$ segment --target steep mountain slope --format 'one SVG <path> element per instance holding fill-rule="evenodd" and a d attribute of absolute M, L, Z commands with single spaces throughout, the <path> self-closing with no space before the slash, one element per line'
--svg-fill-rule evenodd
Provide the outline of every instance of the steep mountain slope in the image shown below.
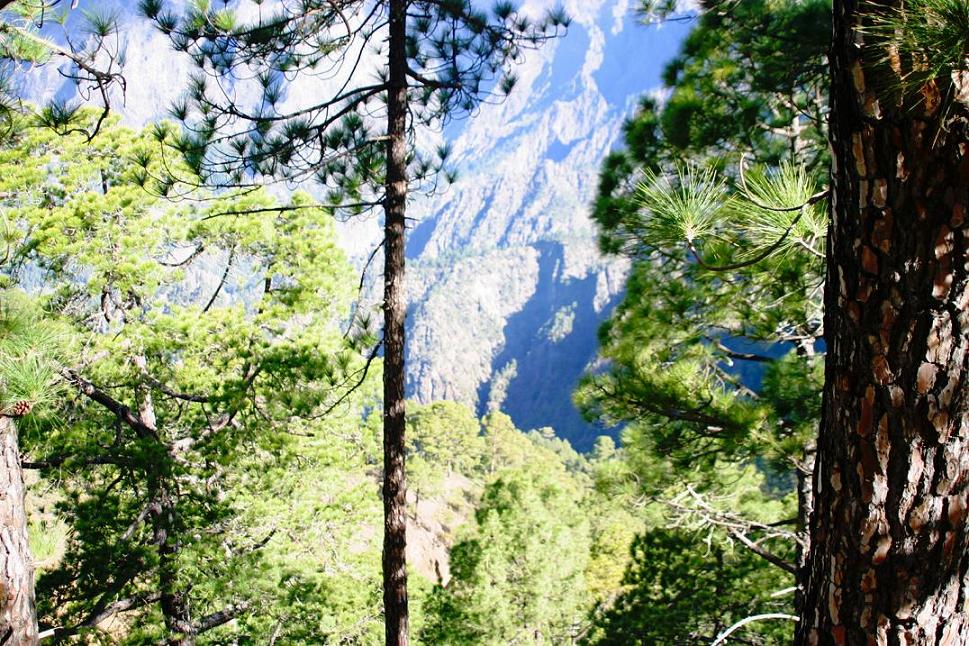
<path fill-rule="evenodd" d="M 412 301 L 409 388 L 420 400 L 457 399 L 483 408 L 500 405 L 522 429 L 551 426 L 580 448 L 587 448 L 595 436 L 571 405 L 570 394 L 581 372 L 595 354 L 597 327 L 621 291 L 627 266 L 623 261 L 601 257 L 596 248 L 596 231 L 588 216 L 601 159 L 614 143 L 622 122 L 639 94 L 657 85 L 665 56 L 645 52 L 674 52 L 686 26 L 671 23 L 660 28 L 637 25 L 627 1 L 574 1 L 565 5 L 574 19 L 568 37 L 531 56 L 521 68 L 519 85 L 504 103 L 483 108 L 454 139 L 460 179 L 447 193 L 432 201 L 418 204 L 415 211 L 427 213 L 410 235 Z"/>
<path fill-rule="evenodd" d="M 436 198 L 415 198 L 410 211 L 416 220 L 408 246 L 411 292 L 408 391 L 419 400 L 454 399 L 483 409 L 501 406 L 522 429 L 551 426 L 581 449 L 587 448 L 595 436 L 571 405 L 571 392 L 581 372 L 595 354 L 597 327 L 621 292 L 627 266 L 625 262 L 598 255 L 595 229 L 588 216 L 601 158 L 615 142 L 621 125 L 641 93 L 659 86 L 659 73 L 690 25 L 679 23 L 647 27 L 637 24 L 633 0 L 568 0 L 564 5 L 574 21 L 567 37 L 529 54 L 518 70 L 520 81 L 508 100 L 483 106 L 473 118 L 453 124 L 433 137 L 453 140 L 458 182 Z M 191 64 L 170 50 L 168 41 L 135 13 L 134 3 L 117 0 L 80 0 L 80 7 L 116 14 L 124 27 L 127 91 L 121 111 L 127 121 L 139 125 L 160 116 L 184 87 Z M 379 237 L 379 217 L 341 225 L 341 239 L 354 261 L 362 267 Z M 51 66 L 33 73 L 24 92 L 35 100 L 70 97 L 78 91 Z M 320 91 L 319 85 L 303 83 L 289 89 L 285 102 L 299 104 Z M 552 4 L 552 0 L 533 0 L 524 4 L 530 9 Z"/>

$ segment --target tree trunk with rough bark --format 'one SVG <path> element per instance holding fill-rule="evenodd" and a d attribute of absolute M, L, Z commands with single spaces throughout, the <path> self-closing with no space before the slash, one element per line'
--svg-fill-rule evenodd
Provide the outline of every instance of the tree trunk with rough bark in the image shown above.
<path fill-rule="evenodd" d="M 38 633 L 34 592 L 34 564 L 29 550 L 25 504 L 25 488 L 21 466 L 16 426 L 10 417 L 0 416 L 0 498 L 0 603 L 0 644 L 7 646 L 31 646 L 38 643 Z"/>
<path fill-rule="evenodd" d="M 388 131 L 387 129 L 384 264 L 384 368 L 383 379 L 384 413 L 383 423 L 384 467 L 383 501 L 384 507 L 383 582 L 386 645 L 391 646 L 405 646 L 408 642 L 408 610 L 406 554 L 405 407 L 404 391 L 405 381 L 404 363 L 406 298 L 404 286 L 405 272 L 405 222 L 407 191 L 407 122 L 408 100 L 406 70 L 406 0 L 390 0 L 389 49 Z"/>
<path fill-rule="evenodd" d="M 969 354 L 969 219 L 969 147 L 966 106 L 954 100 L 946 79 L 899 91 L 898 64 L 875 66 L 890 50 L 865 41 L 861 29 L 877 6 L 855 0 L 835 0 L 831 70 L 832 207 L 828 243 L 825 329 L 828 348 L 822 422 L 815 475 L 810 557 L 802 577 L 804 603 L 796 644 L 968 644 L 969 636 L 969 533 L 966 526 L 969 503 L 969 410 L 966 383 Z"/>

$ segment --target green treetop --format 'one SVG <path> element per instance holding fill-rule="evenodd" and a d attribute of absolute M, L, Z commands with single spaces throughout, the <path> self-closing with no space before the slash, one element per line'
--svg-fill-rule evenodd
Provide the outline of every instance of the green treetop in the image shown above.
<path fill-rule="evenodd" d="M 475 524 L 468 537 L 458 542 L 451 550 L 451 578 L 446 587 L 439 586 L 426 603 L 431 616 L 427 618 L 422 640 L 435 644 L 563 643 L 575 636 L 583 620 L 587 601 L 584 577 L 588 556 L 589 526 L 581 507 L 581 492 L 571 484 L 563 472 L 532 467 L 505 471 L 486 486 L 475 514 Z"/>
<path fill-rule="evenodd" d="M 305 196 L 294 196 L 293 203 L 304 207 L 284 219 L 265 193 L 215 196 L 200 204 L 170 205 L 145 191 L 163 171 L 154 153 L 163 125 L 139 134 L 105 121 L 101 134 L 90 144 L 77 136 L 59 136 L 46 129 L 29 129 L 0 150 L 2 209 L 17 247 L 5 268 L 8 280 L 41 293 L 48 309 L 70 320 L 77 343 L 59 376 L 74 394 L 63 403 L 60 421 L 24 439 L 36 465 L 63 478 L 63 497 L 59 506 L 71 529 L 63 563 L 40 580 L 41 613 L 63 636 L 85 631 L 118 613 L 130 613 L 130 639 L 178 638 L 184 644 L 258 607 L 264 588 L 233 586 L 237 568 L 256 568 L 261 529 L 235 526 L 234 469 L 251 469 L 278 453 L 297 417 L 319 416 L 341 401 L 364 363 L 357 350 L 373 341 L 364 329 L 345 335 L 338 325 L 347 313 L 353 280 L 325 214 L 316 214 Z M 242 209 L 258 212 L 246 217 L 227 214 Z M 80 113 L 77 119 L 97 120 L 98 114 Z"/>

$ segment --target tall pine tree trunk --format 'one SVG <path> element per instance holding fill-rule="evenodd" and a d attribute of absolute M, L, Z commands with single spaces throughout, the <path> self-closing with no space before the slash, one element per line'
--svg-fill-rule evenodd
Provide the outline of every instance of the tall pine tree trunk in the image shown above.
<path fill-rule="evenodd" d="M 825 330 L 828 349 L 822 425 L 818 445 L 810 558 L 803 576 L 804 600 L 797 644 L 969 644 L 969 533 L 966 528 L 969 498 L 969 398 L 966 387 L 969 352 L 969 279 L 969 167 L 966 106 L 954 101 L 945 106 L 948 79 L 907 90 L 904 103 L 885 92 L 900 85 L 890 66 L 876 69 L 871 63 L 888 48 L 863 47 L 859 27 L 877 7 L 857 0 L 835 0 L 831 69 L 832 217 L 828 238 Z"/>
<path fill-rule="evenodd" d="M 24 646 L 38 644 L 38 634 L 34 593 L 34 567 L 28 544 L 27 523 L 24 501 L 25 489 L 20 459 L 16 426 L 9 417 L 0 416 L 0 523 L 0 627 L 0 644 L 7 646 Z"/>
<path fill-rule="evenodd" d="M 406 298 L 404 289 L 405 269 L 405 221 L 407 190 L 407 171 L 406 124 L 408 105 L 406 67 L 406 16 L 407 0 L 390 0 L 388 120 L 386 163 L 384 294 L 384 374 L 383 378 L 384 416 L 383 423 L 384 467 L 383 501 L 384 507 L 383 577 L 386 645 L 403 646 L 408 643 L 408 609 L 406 555 L 405 407 L 404 392 L 405 380 L 404 363 Z"/>

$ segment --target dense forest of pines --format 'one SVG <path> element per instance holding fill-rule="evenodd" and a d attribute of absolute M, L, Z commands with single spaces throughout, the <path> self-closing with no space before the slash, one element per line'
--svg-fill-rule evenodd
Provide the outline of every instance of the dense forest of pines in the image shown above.
<path fill-rule="evenodd" d="M 600 332 L 600 359 L 575 388 L 575 403 L 589 420 L 614 431 L 580 454 L 550 428 L 520 429 L 499 409 L 480 417 L 460 403 L 404 401 L 407 196 L 443 191 L 456 179 L 447 146 L 427 146 L 427 133 L 515 90 L 514 65 L 554 38 L 568 38 L 569 16 L 559 8 L 536 17 L 508 2 L 453 0 L 282 0 L 255 14 L 247 2 L 141 0 L 138 11 L 198 68 L 163 120 L 135 130 L 115 115 L 125 86 L 151 80 L 126 77 L 117 24 L 109 14 L 85 11 L 83 35 L 53 29 L 86 7 L 57 0 L 0 1 L 0 644 L 642 644 L 969 644 L 969 399 L 962 398 L 969 354 L 969 220 L 969 1 L 956 0 L 704 0 L 686 12 L 674 0 L 641 3 L 644 21 L 691 20 L 692 29 L 665 73 L 663 99 L 645 95 L 601 169 L 593 211 L 603 253 L 625 256 L 631 264 L 625 295 Z M 372 307 L 363 297 L 364 281 L 337 244 L 333 221 L 372 213 L 383 218 L 381 301 Z M 18 79 L 51 64 L 76 81 L 83 101 L 34 106 L 18 93 Z M 281 102 L 287 87 L 323 70 L 340 83 L 298 109 Z M 236 101 L 227 86 L 254 89 L 254 102 Z"/>

